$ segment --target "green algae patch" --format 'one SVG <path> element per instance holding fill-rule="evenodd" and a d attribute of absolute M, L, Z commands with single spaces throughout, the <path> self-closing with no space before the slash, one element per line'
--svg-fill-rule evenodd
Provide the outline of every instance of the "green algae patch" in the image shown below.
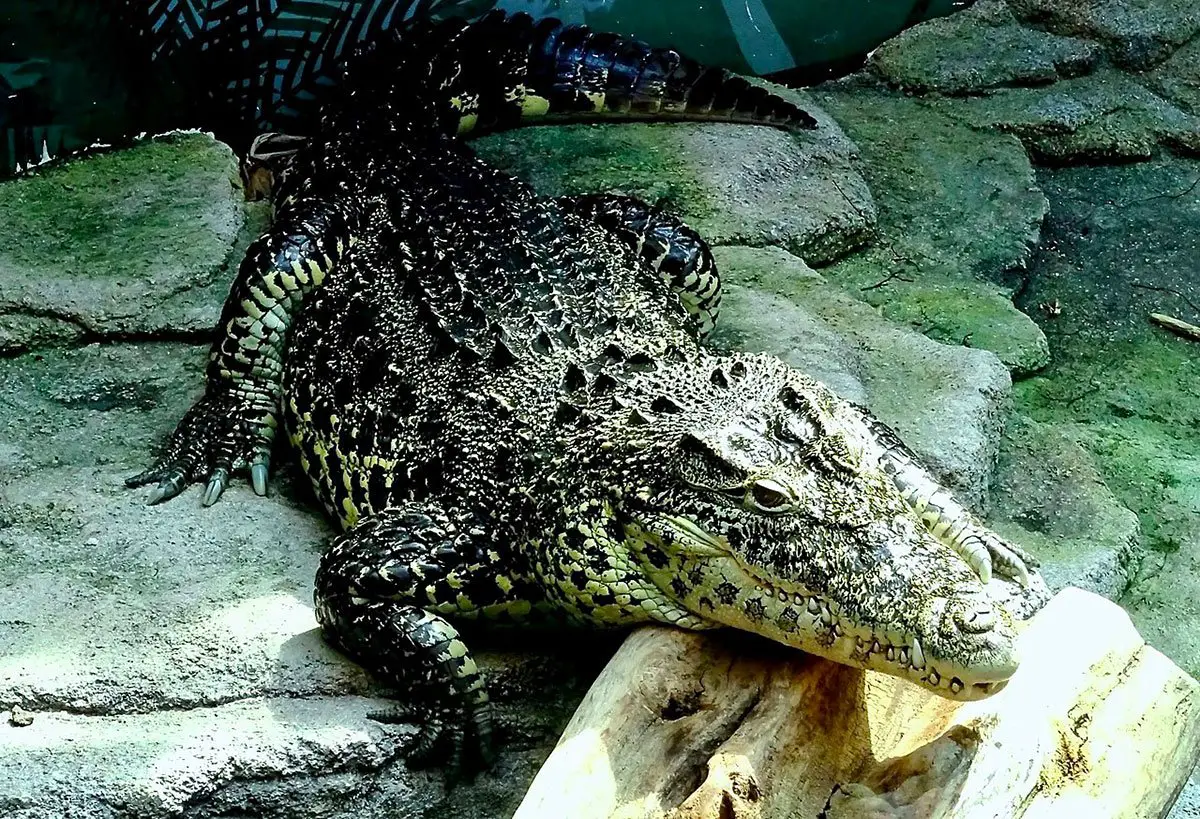
<path fill-rule="evenodd" d="M 1042 368 L 1049 362 L 1049 348 L 1044 334 L 1025 314 L 1020 312 L 1003 292 L 984 283 L 921 281 L 900 284 L 898 297 L 892 292 L 883 293 L 880 288 L 863 292 L 865 300 L 879 307 L 884 315 L 941 342 L 985 349 L 997 355 L 1015 377 L 1025 376 Z"/>
<path fill-rule="evenodd" d="M 1193 345 L 1170 336 L 1148 335 L 1095 348 L 1094 356 L 1085 357 L 1086 346 L 1075 347 L 1073 356 L 1055 364 L 1044 376 L 1034 377 L 1016 385 L 1016 404 L 1032 418 L 1068 429 L 1096 458 L 1110 490 L 1139 517 L 1148 549 L 1160 552 L 1177 552 L 1185 544 L 1200 551 L 1200 407 L 1200 357 Z"/>
<path fill-rule="evenodd" d="M 1071 356 L 1044 374 L 1015 385 L 1015 404 L 1024 413 L 1063 432 L 1090 454 L 1109 492 L 1137 516 L 1146 554 L 1120 598 L 1145 638 L 1195 676 L 1200 672 L 1200 548 L 1200 356 L 1194 344 L 1162 333 L 1094 347 L 1090 357 L 1085 344 L 1074 347 Z"/>
<path fill-rule="evenodd" d="M 572 125 L 528 128 L 515 132 L 482 138 L 473 144 L 483 159 L 532 184 L 540 193 L 553 196 L 603 192 L 616 192 L 638 196 L 650 202 L 659 203 L 691 218 L 704 217 L 711 213 L 712 203 L 704 185 L 688 165 L 671 132 L 677 126 L 654 124 L 621 124 L 617 125 Z"/>
<path fill-rule="evenodd" d="M 147 141 L 129 149 L 76 160 L 0 186 L 0 222 L 8 239 L 2 251 L 5 267 L 34 270 L 69 267 L 82 275 L 126 279 L 140 275 L 153 275 L 168 257 L 172 263 L 199 268 L 226 251 L 226 244 L 241 224 L 232 212 L 199 219 L 183 218 L 190 211 L 208 211 L 215 191 L 228 201 L 238 185 L 234 160 L 228 148 L 201 134 L 181 134 Z M 199 179 L 200 167 L 207 172 Z"/>
<path fill-rule="evenodd" d="M 1200 267 L 1200 200 L 1195 187 L 1200 164 L 1168 158 L 1134 165 L 1053 169 L 1042 172 L 1041 182 L 1053 202 L 1045 237 L 1021 300 L 1026 304 L 1055 303 L 1057 315 L 1044 321 L 1054 360 L 1041 374 L 1015 385 L 1014 400 L 1019 412 L 1066 435 L 1088 453 L 1109 492 L 1137 516 L 1146 555 L 1120 599 L 1147 640 L 1193 675 L 1200 672 L 1200 347 L 1149 323 L 1148 314 L 1159 311 L 1195 322 L 1200 286 L 1194 274 Z"/>
<path fill-rule="evenodd" d="M 979 132 L 910 99 L 887 94 L 873 88 L 851 89 L 817 95 L 861 148 L 864 174 L 875 193 L 879 214 L 879 238 L 870 249 L 850 256 L 823 272 L 830 278 L 881 309 L 884 314 L 944 342 L 981 348 L 995 353 L 1016 376 L 1026 375 L 1047 364 L 1048 347 L 1041 329 L 1013 305 L 1005 288 L 1028 264 L 1047 206 L 1021 143 L 1011 136 Z"/>
<path fill-rule="evenodd" d="M 248 230 L 262 227 L 262 208 L 244 203 L 231 150 L 204 133 L 180 133 L 138 142 L 131 148 L 81 157 L 38 169 L 32 175 L 0 184 L 0 353 L 9 353 L 81 339 L 162 332 L 206 333 L 215 323 L 240 251 L 249 242 Z"/>

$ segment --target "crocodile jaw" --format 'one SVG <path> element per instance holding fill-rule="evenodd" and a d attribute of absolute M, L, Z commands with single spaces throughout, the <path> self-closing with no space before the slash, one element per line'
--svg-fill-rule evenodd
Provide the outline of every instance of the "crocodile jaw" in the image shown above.
<path fill-rule="evenodd" d="M 903 602 L 915 609 L 902 619 L 876 616 L 869 600 L 844 604 L 794 582 L 763 576 L 763 570 L 745 566 L 722 538 L 710 535 L 692 521 L 678 516 L 662 516 L 651 527 L 631 526 L 625 532 L 630 541 L 641 543 L 643 549 L 661 548 L 668 557 L 665 567 L 648 560 L 642 564 L 658 588 L 675 602 L 710 623 L 741 629 L 839 663 L 900 677 L 946 698 L 963 701 L 982 699 L 1002 690 L 1016 669 L 1015 632 L 1008 614 L 992 606 L 982 594 L 968 594 L 955 598 L 930 596 Z M 956 660 L 940 648 L 953 643 L 959 656 L 969 654 L 969 661 Z M 670 539 L 652 532 L 671 531 Z"/>

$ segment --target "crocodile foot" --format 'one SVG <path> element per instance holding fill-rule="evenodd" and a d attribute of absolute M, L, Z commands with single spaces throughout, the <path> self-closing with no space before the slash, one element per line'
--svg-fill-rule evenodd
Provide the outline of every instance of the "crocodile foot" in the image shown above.
<path fill-rule="evenodd" d="M 152 505 L 175 497 L 194 481 L 207 480 L 202 504 L 209 507 L 217 501 L 228 484 L 230 475 L 249 467 L 252 485 L 257 495 L 266 495 L 270 450 L 276 424 L 273 414 L 264 412 L 260 418 L 249 418 L 245 407 L 227 395 L 206 394 L 193 405 L 170 436 L 163 454 L 154 466 L 126 480 L 126 486 L 135 487 L 157 483 L 146 502 Z"/>
<path fill-rule="evenodd" d="M 403 723 L 417 725 L 417 732 L 402 752 L 410 768 L 443 767 L 448 781 L 471 780 L 477 774 L 492 767 L 496 757 L 492 739 L 491 703 L 484 703 L 466 712 L 461 709 L 438 709 L 435 714 L 414 705 L 398 705 L 394 710 L 368 713 L 368 718 L 384 724 Z"/>

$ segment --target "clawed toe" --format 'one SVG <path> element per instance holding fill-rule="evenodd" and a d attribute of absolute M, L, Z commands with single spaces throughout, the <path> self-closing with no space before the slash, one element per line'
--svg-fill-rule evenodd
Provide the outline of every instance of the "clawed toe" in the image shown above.
<path fill-rule="evenodd" d="M 388 711 L 372 712 L 367 715 L 369 719 L 385 724 L 411 723 L 418 725 L 418 730 L 403 752 L 407 764 L 413 768 L 444 767 L 449 781 L 473 778 L 479 772 L 490 768 L 495 763 L 496 756 L 492 740 L 490 714 L 486 709 L 465 720 L 430 715 L 405 705 L 398 704 L 395 708 Z"/>
<path fill-rule="evenodd" d="M 227 485 L 229 473 L 227 468 L 223 467 L 218 467 L 211 473 L 202 502 L 202 506 L 207 507 L 212 506 L 220 497 Z"/>
<path fill-rule="evenodd" d="M 146 505 L 154 505 L 173 498 L 179 494 L 189 482 L 185 471 L 176 468 L 172 469 L 157 468 L 126 479 L 125 483 L 127 487 L 134 488 L 142 486 L 157 480 L 159 484 L 147 495 Z"/>
<path fill-rule="evenodd" d="M 268 463 L 264 461 L 259 463 L 255 463 L 251 468 L 251 479 L 254 492 L 260 496 L 265 496 L 267 493 Z"/>

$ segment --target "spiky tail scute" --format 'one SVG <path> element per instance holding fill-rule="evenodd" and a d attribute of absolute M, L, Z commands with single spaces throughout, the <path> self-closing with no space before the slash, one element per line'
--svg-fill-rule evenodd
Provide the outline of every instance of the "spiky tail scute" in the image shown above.
<path fill-rule="evenodd" d="M 369 106 L 383 99 L 394 100 L 386 115 L 409 119 L 410 124 L 434 109 L 439 129 L 452 133 L 493 131 L 535 122 L 582 121 L 600 119 L 645 120 L 699 120 L 764 124 L 796 130 L 815 129 L 817 120 L 794 103 L 725 69 L 704 66 L 672 49 L 652 48 L 640 41 L 550 19 L 535 22 L 529 15 L 491 12 L 472 24 L 460 20 L 416 24 L 403 30 L 390 44 L 369 48 L 349 63 L 346 80 Z M 413 96 L 414 85 L 426 89 L 419 102 Z"/>

